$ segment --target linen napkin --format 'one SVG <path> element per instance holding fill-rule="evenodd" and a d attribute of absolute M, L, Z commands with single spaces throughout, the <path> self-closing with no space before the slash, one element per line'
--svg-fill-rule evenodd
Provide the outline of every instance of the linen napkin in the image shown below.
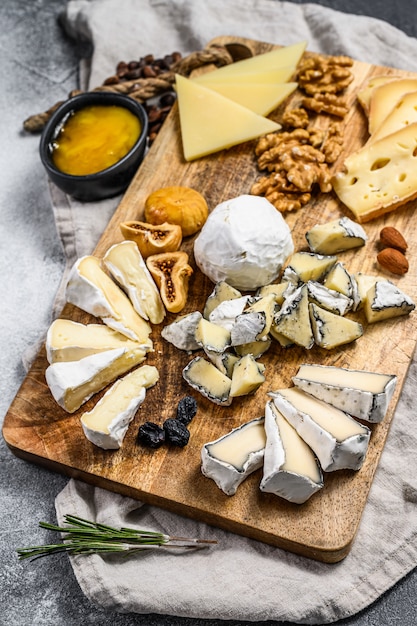
<path fill-rule="evenodd" d="M 163 551 L 146 553 L 128 558 L 92 556 L 71 557 L 72 566 L 82 590 L 93 603 L 117 611 L 260 622 L 267 620 L 290 621 L 305 624 L 329 623 L 354 614 L 370 604 L 417 564 L 417 437 L 412 409 L 414 388 L 417 383 L 417 363 L 413 361 L 374 480 L 356 539 L 349 555 L 339 564 L 324 564 L 178 516 L 155 507 L 72 480 L 56 498 L 56 509 L 60 523 L 67 512 L 111 525 L 146 527 L 172 534 L 218 539 L 219 545 L 208 550 L 174 555 Z M 113 72 L 118 61 L 136 59 L 149 52 L 158 56 L 178 50 L 185 54 L 204 47 L 213 38 L 220 35 L 235 35 L 286 45 L 305 39 L 309 50 L 332 54 L 345 54 L 366 62 L 417 71 L 417 41 L 380 20 L 340 13 L 314 4 L 297 5 L 272 0 L 126 0 L 70 0 L 62 20 L 69 34 L 78 39 L 91 41 L 94 53 L 84 66 L 87 84 L 94 88 Z M 67 255 L 69 269 L 76 258 L 93 250 L 120 198 L 86 204 L 75 201 L 51 186 L 51 195 L 57 227 Z M 56 313 L 62 308 L 63 287 L 57 296 Z"/>

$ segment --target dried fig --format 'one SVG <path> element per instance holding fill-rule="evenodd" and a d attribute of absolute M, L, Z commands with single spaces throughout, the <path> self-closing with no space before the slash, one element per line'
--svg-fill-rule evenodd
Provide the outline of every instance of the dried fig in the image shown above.
<path fill-rule="evenodd" d="M 193 189 L 183 186 L 172 186 L 159 189 L 151 193 L 147 198 L 145 202 L 144 216 L 146 221 L 151 224 L 158 225 L 167 222 L 171 224 L 176 224 L 180 226 L 184 237 L 194 234 L 199 231 L 205 222 L 208 216 L 208 207 L 205 199 L 200 193 Z"/>

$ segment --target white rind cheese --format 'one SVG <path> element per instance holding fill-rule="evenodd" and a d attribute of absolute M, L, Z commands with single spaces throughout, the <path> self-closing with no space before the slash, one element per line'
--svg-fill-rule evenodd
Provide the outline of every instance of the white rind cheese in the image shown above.
<path fill-rule="evenodd" d="M 216 484 L 226 495 L 231 496 L 235 494 L 239 485 L 252 473 L 261 467 L 263 462 L 266 437 L 264 426 L 264 417 L 253 420 L 234 429 L 225 435 L 214 441 L 205 444 L 201 451 L 201 470 L 203 475 L 213 480 Z"/>
<path fill-rule="evenodd" d="M 230 331 L 223 327 L 213 323 L 207 320 L 203 317 L 201 317 L 197 325 L 195 333 L 196 342 L 202 347 L 212 352 L 223 353 L 231 344 L 231 335 Z"/>
<path fill-rule="evenodd" d="M 277 408 L 296 430 L 301 437 L 311 448 L 316 455 L 323 470 L 328 472 L 343 469 L 359 470 L 362 465 L 368 448 L 371 431 L 365 426 L 356 421 L 348 414 L 324 402 L 313 397 L 294 387 L 287 389 L 281 389 L 270 393 Z"/>
<path fill-rule="evenodd" d="M 272 336 L 277 337 L 283 335 L 289 342 L 289 344 L 294 343 L 309 350 L 314 345 L 314 338 L 310 322 L 308 292 L 307 285 L 303 284 L 287 297 L 281 309 L 276 313 L 271 331 Z"/>
<path fill-rule="evenodd" d="M 301 251 L 293 254 L 288 261 L 287 266 L 284 271 L 282 280 L 294 283 L 296 284 L 300 282 L 306 283 L 310 280 L 321 281 L 337 261 L 337 257 L 330 255 L 323 255 L 310 252 L 305 252 Z"/>
<path fill-rule="evenodd" d="M 157 382 L 159 377 L 157 367 L 144 365 L 131 372 L 118 380 L 110 387 L 91 411 L 85 412 L 80 418 L 82 427 L 86 438 L 95 445 L 107 450 L 120 448 L 130 423 L 134 418 L 139 407 L 144 401 L 146 394 L 146 390 Z"/>
<path fill-rule="evenodd" d="M 415 305 L 411 298 L 390 281 L 386 280 L 377 280 L 367 293 L 366 300 L 364 304 L 364 310 L 368 323 L 373 323 L 400 316 L 409 314 L 415 309 Z"/>
<path fill-rule="evenodd" d="M 309 303 L 311 325 L 316 345 L 329 350 L 354 341 L 363 335 L 363 329 L 362 325 L 354 320 L 332 313 L 320 307 L 313 303 Z"/>
<path fill-rule="evenodd" d="M 215 285 L 213 290 L 206 300 L 203 312 L 204 319 L 209 319 L 212 311 L 220 304 L 225 301 L 231 300 L 242 296 L 241 292 L 230 285 L 224 281 L 218 281 Z"/>
<path fill-rule="evenodd" d="M 273 494 L 295 503 L 300 504 L 304 503 L 315 493 L 323 487 L 323 476 L 317 460 L 309 446 L 302 439 L 291 425 L 278 410 L 271 400 L 266 406 L 265 413 L 265 430 L 267 439 L 265 449 L 263 471 L 263 477 L 260 484 L 261 491 Z"/>
<path fill-rule="evenodd" d="M 295 385 L 305 392 L 336 407 L 354 417 L 373 423 L 378 423 L 382 421 L 386 413 L 397 383 L 397 376 L 370 372 L 361 370 L 350 370 L 333 366 L 327 366 L 302 364 L 293 379 Z"/>
<path fill-rule="evenodd" d="M 230 397 L 235 397 L 254 393 L 265 380 L 265 377 L 263 373 L 264 368 L 256 361 L 252 354 L 248 354 L 248 355 L 241 357 L 234 366 L 232 374 L 232 382 L 230 392 Z"/>
<path fill-rule="evenodd" d="M 224 374 L 212 363 L 199 356 L 197 356 L 184 367 L 182 375 L 184 379 L 189 385 L 215 404 L 227 406 L 231 404 L 232 400 L 230 396 L 231 383 L 231 379 Z"/>
<path fill-rule="evenodd" d="M 178 349 L 190 352 L 201 348 L 200 344 L 196 341 L 195 336 L 196 329 L 203 315 L 198 311 L 195 311 L 188 314 L 178 317 L 170 324 L 163 327 L 161 331 L 161 336 L 167 341 L 171 343 Z"/>
<path fill-rule="evenodd" d="M 111 350 L 91 355 L 77 361 L 59 362 L 49 365 L 45 372 L 46 381 L 56 402 L 69 413 L 73 413 L 84 403 L 96 393 L 143 361 L 147 353 L 141 348 L 134 349 L 118 348 Z"/>
<path fill-rule="evenodd" d="M 345 216 L 344 217 L 333 220 L 324 224 L 318 224 L 312 227 L 305 235 L 308 244 L 312 252 L 327 255 L 332 255 L 350 249 L 363 246 L 368 239 L 365 231 L 362 226 Z"/>
<path fill-rule="evenodd" d="M 335 290 L 329 288 L 316 281 L 308 281 L 307 285 L 309 300 L 333 313 L 344 316 L 352 307 L 353 301 L 345 295 Z"/>
<path fill-rule="evenodd" d="M 223 301 L 216 306 L 211 312 L 208 317 L 209 321 L 225 328 L 230 331 L 231 331 L 237 316 L 241 314 L 250 300 L 250 296 L 241 296 L 241 297 Z"/>

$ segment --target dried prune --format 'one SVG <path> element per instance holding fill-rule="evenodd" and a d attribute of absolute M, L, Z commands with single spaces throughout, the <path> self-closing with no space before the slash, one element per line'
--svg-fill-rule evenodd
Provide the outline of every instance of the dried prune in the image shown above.
<path fill-rule="evenodd" d="M 166 431 L 158 425 L 152 422 L 147 421 L 139 427 L 138 436 L 138 442 L 148 447 L 155 449 L 160 447 L 165 441 Z"/>
<path fill-rule="evenodd" d="M 180 447 L 184 447 L 189 442 L 190 433 L 185 425 L 180 421 L 174 418 L 169 418 L 164 422 L 163 426 L 165 433 L 167 441 L 172 444 Z"/>
<path fill-rule="evenodd" d="M 177 407 L 177 413 L 176 418 L 184 424 L 188 425 L 196 414 L 197 410 L 197 403 L 194 397 L 190 396 L 186 396 L 180 400 Z"/>

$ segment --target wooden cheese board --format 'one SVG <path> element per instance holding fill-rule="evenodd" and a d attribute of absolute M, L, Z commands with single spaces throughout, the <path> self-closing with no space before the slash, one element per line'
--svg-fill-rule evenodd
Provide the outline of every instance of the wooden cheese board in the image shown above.
<path fill-rule="evenodd" d="M 353 542 L 414 350 L 417 337 L 417 314 L 367 326 L 363 313 L 354 314 L 364 327 L 364 337 L 340 349 L 328 351 L 315 347 L 308 351 L 301 348 L 281 348 L 276 341 L 262 359 L 266 367 L 266 381 L 253 396 L 236 398 L 230 407 L 219 407 L 192 390 L 182 379 L 182 370 L 191 358 L 160 338 L 161 327 L 155 327 L 152 334 L 155 350 L 145 362 L 158 366 L 160 382 L 150 390 L 118 451 L 106 451 L 94 446 L 83 435 L 79 419 L 82 412 L 96 404 L 96 396 L 74 414 L 68 414 L 55 403 L 45 382 L 46 357 L 44 348 L 40 351 L 5 417 L 2 433 L 9 447 L 18 457 L 64 474 L 245 536 L 324 562 L 338 562 L 347 555 Z M 381 424 L 373 425 L 370 446 L 361 471 L 340 471 L 325 475 L 325 487 L 302 506 L 259 491 L 261 469 L 254 473 L 240 486 L 235 496 L 227 497 L 200 470 L 200 452 L 203 444 L 219 437 L 238 425 L 263 414 L 268 391 L 291 385 L 291 379 L 302 362 L 326 364 L 398 375 L 398 383 L 387 414 Z M 256 169 L 253 141 L 189 163 L 183 160 L 178 112 L 174 107 L 98 243 L 95 254 L 101 258 L 110 245 L 122 240 L 119 225 L 124 220 L 141 219 L 145 198 L 157 188 L 172 185 L 183 185 L 195 188 L 204 195 L 211 210 L 219 202 L 250 191 L 250 187 L 260 174 Z M 376 264 L 379 230 L 387 224 L 397 227 L 408 241 L 409 272 L 402 277 L 387 276 L 417 302 L 417 223 L 413 215 L 416 203 L 412 202 L 401 209 L 364 225 L 369 239 L 365 247 L 344 253 L 339 257 L 351 272 L 381 273 Z M 160 424 L 174 413 L 178 400 L 190 392 L 198 400 L 198 412 L 190 426 L 190 443 L 184 448 L 163 447 L 155 451 L 139 446 L 136 440 L 139 425 L 148 419 Z M 344 150 L 335 168 L 339 167 L 344 157 L 367 140 L 366 118 L 356 99 L 357 92 L 372 77 L 379 74 L 412 75 L 405 72 L 355 61 L 353 67 L 354 80 L 347 92 L 350 108 L 345 120 Z M 313 225 L 347 213 L 334 194 L 319 194 L 306 208 L 284 215 L 292 230 L 296 250 L 306 249 L 305 231 Z M 189 299 L 183 314 L 201 308 L 214 285 L 195 268 L 192 252 L 193 242 L 190 238 L 182 243 L 195 269 L 190 285 Z M 227 36 L 216 38 L 215 43 L 244 43 L 255 55 L 273 49 L 271 44 Z M 61 317 L 84 322 L 96 321 L 75 307 L 66 304 Z M 282 109 L 278 109 L 271 117 L 278 120 Z M 166 323 L 174 319 L 175 315 L 168 315 Z"/>

